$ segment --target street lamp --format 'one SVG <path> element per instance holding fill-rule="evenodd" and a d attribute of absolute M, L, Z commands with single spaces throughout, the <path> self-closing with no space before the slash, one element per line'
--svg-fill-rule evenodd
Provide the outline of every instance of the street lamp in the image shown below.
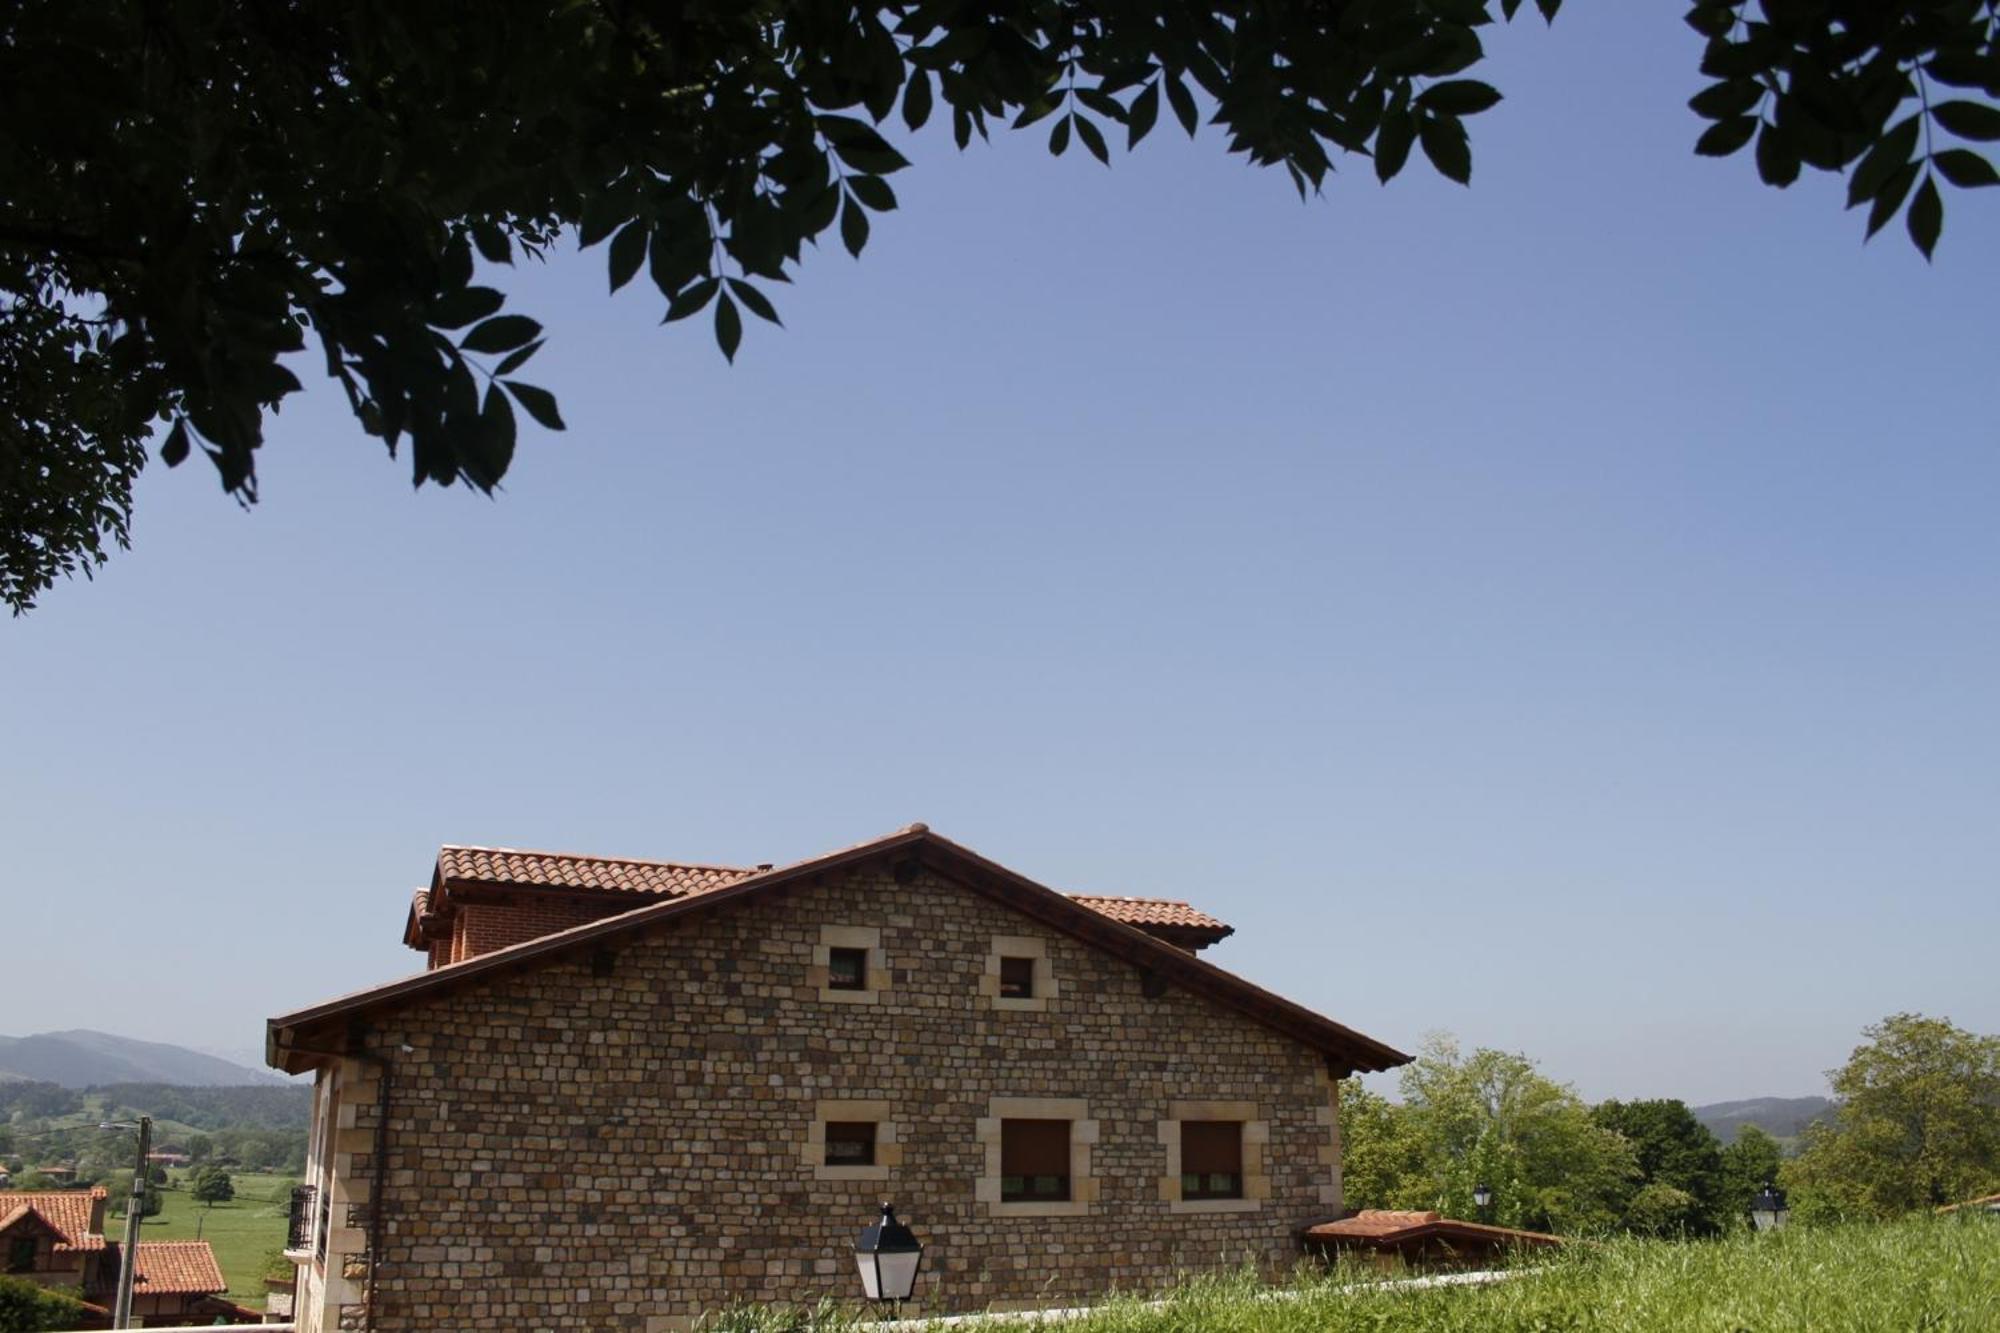
<path fill-rule="evenodd" d="M 854 1249 L 866 1299 L 894 1303 L 909 1299 L 913 1291 L 923 1248 L 912 1231 L 895 1217 L 891 1204 L 883 1202 L 878 1219 L 863 1231 Z"/>
<path fill-rule="evenodd" d="M 1769 1231 L 1785 1227 L 1789 1214 L 1786 1195 L 1770 1181 L 1752 1198 L 1751 1217 L 1757 1231 Z"/>
<path fill-rule="evenodd" d="M 1494 1195 L 1491 1185 L 1482 1181 L 1474 1185 L 1473 1192 L 1473 1199 L 1477 1208 L 1483 1217 L 1492 1203 Z"/>
<path fill-rule="evenodd" d="M 99 1129 L 105 1131 L 134 1129 L 138 1130 L 138 1147 L 131 1194 L 127 1207 L 125 1240 L 121 1251 L 118 1285 L 111 1326 L 114 1330 L 130 1328 L 139 1231 L 145 1207 L 149 1152 L 152 1123 L 150 1117 L 141 1116 L 137 1122 L 110 1121 L 100 1122 Z"/>

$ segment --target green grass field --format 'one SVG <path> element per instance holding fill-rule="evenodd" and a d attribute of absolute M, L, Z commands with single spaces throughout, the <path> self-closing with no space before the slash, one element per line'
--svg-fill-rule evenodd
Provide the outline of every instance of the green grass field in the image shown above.
<path fill-rule="evenodd" d="M 1769 1236 L 1745 1235 L 1717 1242 L 1614 1241 L 1601 1247 L 1581 1246 L 1496 1285 L 1396 1290 L 1352 1272 L 1311 1280 L 1277 1293 L 1246 1279 L 1195 1281 L 1159 1305 L 1136 1298 L 1111 1301 L 1063 1327 L 1071 1333 L 1803 1333 L 1992 1333 L 2000 1328 L 2000 1218 L 1920 1218 L 1892 1225 L 1790 1230 Z M 872 1315 L 740 1310 L 710 1321 L 713 1330 L 866 1328 Z"/>
<path fill-rule="evenodd" d="M 161 1191 L 162 1212 L 144 1220 L 141 1241 L 203 1239 L 210 1242 L 229 1287 L 228 1298 L 261 1309 L 265 1295 L 262 1278 L 271 1253 L 282 1249 L 285 1238 L 290 1190 L 298 1181 L 288 1176 L 245 1173 L 233 1175 L 237 1198 L 209 1209 L 193 1200 L 184 1189 L 184 1170 L 171 1173 L 174 1186 Z M 106 1234 L 122 1238 L 125 1219 L 106 1217 Z"/>

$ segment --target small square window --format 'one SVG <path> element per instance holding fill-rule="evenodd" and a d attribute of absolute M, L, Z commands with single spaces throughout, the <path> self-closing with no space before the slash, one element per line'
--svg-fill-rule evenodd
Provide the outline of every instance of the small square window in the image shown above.
<path fill-rule="evenodd" d="M 834 947 L 829 950 L 828 977 L 828 989 L 858 991 L 867 990 L 867 964 L 868 950 L 861 948 Z"/>
<path fill-rule="evenodd" d="M 825 1166 L 874 1166 L 876 1159 L 876 1139 L 877 1125 L 873 1122 L 828 1122 L 825 1129 Z"/>
<path fill-rule="evenodd" d="M 31 1237 L 15 1238 L 10 1241 L 8 1257 L 8 1271 L 14 1273 L 32 1272 L 36 1264 L 38 1245 L 36 1240 Z"/>
<path fill-rule="evenodd" d="M 1034 998 L 1035 960 L 1029 957 L 1001 957 L 1000 962 L 1000 982 L 999 993 L 1002 998 L 1021 999 Z"/>

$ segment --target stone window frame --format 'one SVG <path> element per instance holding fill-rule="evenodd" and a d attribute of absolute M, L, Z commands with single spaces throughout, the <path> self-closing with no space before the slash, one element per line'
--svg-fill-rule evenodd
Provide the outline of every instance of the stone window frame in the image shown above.
<path fill-rule="evenodd" d="M 1093 1146 L 1099 1141 L 1099 1121 L 1090 1117 L 1087 1098 L 990 1097 L 987 1115 L 976 1121 L 976 1137 L 984 1152 L 984 1172 L 975 1183 L 975 1200 L 985 1204 L 989 1215 L 1004 1218 L 1080 1216 L 1090 1214 L 1099 1198 L 1099 1181 L 1092 1173 Z M 1070 1199 L 1062 1201 L 1002 1201 L 1002 1121 L 1014 1119 L 1063 1120 L 1070 1124 Z M 997 970 L 991 974 L 997 985 Z"/>
<path fill-rule="evenodd" d="M 979 989 L 996 1010 L 1046 1012 L 1049 1003 L 1058 993 L 1058 983 L 1053 973 L 1047 938 L 1020 936 L 994 936 L 985 959 Z M 1000 994 L 1001 960 L 1007 957 L 1032 959 L 1034 963 L 1033 994 L 1028 997 L 1011 997 Z"/>
<path fill-rule="evenodd" d="M 1159 1195 L 1173 1214 L 1239 1213 L 1260 1211 L 1270 1197 L 1269 1155 L 1270 1125 L 1256 1102 L 1227 1100 L 1177 1100 L 1169 1103 L 1168 1117 L 1159 1122 L 1158 1135 L 1166 1155 L 1166 1172 L 1159 1180 Z M 1235 1121 L 1242 1125 L 1242 1198 L 1186 1200 L 1182 1195 L 1181 1128 L 1182 1121 Z"/>
<path fill-rule="evenodd" d="M 903 1159 L 903 1146 L 898 1126 L 891 1116 L 891 1103 L 885 1099 L 818 1099 L 814 1105 L 814 1115 L 801 1150 L 802 1163 L 811 1170 L 814 1179 L 826 1181 L 886 1181 Z M 828 1165 L 825 1160 L 826 1125 L 840 1122 L 869 1122 L 875 1125 L 875 1161 L 868 1165 Z"/>
<path fill-rule="evenodd" d="M 878 1004 L 889 988 L 890 976 L 886 955 L 882 947 L 880 928 L 845 925 L 821 925 L 819 943 L 814 947 L 812 965 L 808 971 L 808 983 L 816 988 L 821 1002 Z M 830 985 L 831 951 L 836 948 L 864 949 L 867 954 L 865 976 L 866 986 L 862 989 L 835 988 Z"/>

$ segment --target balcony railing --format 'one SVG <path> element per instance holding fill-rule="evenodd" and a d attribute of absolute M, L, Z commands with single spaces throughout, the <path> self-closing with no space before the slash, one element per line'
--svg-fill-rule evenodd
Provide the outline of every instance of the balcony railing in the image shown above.
<path fill-rule="evenodd" d="M 293 1188 L 290 1195 L 287 1236 L 285 1249 L 290 1252 L 305 1251 L 312 1242 L 313 1226 L 316 1214 L 316 1186 L 302 1185 Z"/>

